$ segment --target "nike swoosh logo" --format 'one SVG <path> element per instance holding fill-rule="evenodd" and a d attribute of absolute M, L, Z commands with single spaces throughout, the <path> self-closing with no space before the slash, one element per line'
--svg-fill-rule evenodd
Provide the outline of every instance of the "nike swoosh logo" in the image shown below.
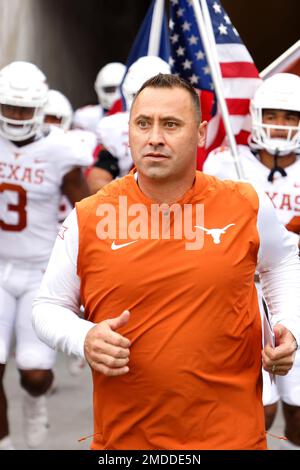
<path fill-rule="evenodd" d="M 111 249 L 115 251 L 116 250 L 123 248 L 132 244 L 138 241 L 139 240 L 136 240 L 122 244 L 119 244 L 117 245 L 114 240 L 111 245 Z"/>

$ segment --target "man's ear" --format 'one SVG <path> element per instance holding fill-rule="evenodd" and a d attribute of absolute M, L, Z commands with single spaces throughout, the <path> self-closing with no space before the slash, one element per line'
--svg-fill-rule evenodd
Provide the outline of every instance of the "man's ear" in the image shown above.
<path fill-rule="evenodd" d="M 207 125 L 207 121 L 203 121 L 199 126 L 198 133 L 198 146 L 202 148 L 205 146 L 206 136 Z"/>

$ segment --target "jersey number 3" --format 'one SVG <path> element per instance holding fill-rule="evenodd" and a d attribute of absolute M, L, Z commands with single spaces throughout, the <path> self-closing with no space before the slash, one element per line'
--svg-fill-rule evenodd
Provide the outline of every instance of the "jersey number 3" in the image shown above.
<path fill-rule="evenodd" d="M 7 205 L 7 210 L 10 212 L 15 212 L 18 214 L 18 218 L 17 223 L 13 224 L 9 224 L 0 219 L 0 229 L 7 231 L 12 231 L 16 232 L 21 231 L 26 227 L 27 223 L 27 214 L 26 210 L 27 198 L 26 191 L 20 186 L 12 184 L 6 183 L 2 183 L 0 186 L 0 194 L 8 191 L 12 192 L 17 193 L 17 202 L 13 204 L 12 202 Z"/>

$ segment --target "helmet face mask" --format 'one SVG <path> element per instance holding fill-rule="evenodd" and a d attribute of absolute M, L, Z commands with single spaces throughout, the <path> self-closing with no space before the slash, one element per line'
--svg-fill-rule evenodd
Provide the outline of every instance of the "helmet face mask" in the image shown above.
<path fill-rule="evenodd" d="M 43 109 L 47 99 L 48 88 L 44 74 L 33 64 L 26 62 L 13 62 L 0 70 L 0 135 L 9 140 L 16 141 L 24 141 L 34 136 L 43 123 L 44 113 Z"/>
<path fill-rule="evenodd" d="M 120 87 L 126 68 L 124 64 L 117 62 L 113 62 L 107 64 L 98 72 L 95 83 L 95 90 L 97 94 L 99 103 L 105 110 L 109 110 L 112 106 L 121 96 L 120 91 Z"/>
<path fill-rule="evenodd" d="M 55 115 L 49 114 L 45 114 L 44 119 L 45 124 L 47 124 L 54 125 L 58 127 L 63 128 L 63 119 L 62 117 L 58 117 Z"/>
<path fill-rule="evenodd" d="M 266 80 L 260 87 L 255 94 L 250 106 L 250 110 L 252 118 L 252 131 L 249 143 L 251 148 L 258 150 L 263 149 L 272 155 L 283 156 L 293 153 L 300 153 L 300 77 L 292 74 L 281 73 L 273 76 Z M 282 120 L 279 124 L 276 119 L 276 112 L 291 113 L 298 116 L 291 125 L 282 124 Z M 275 116 L 273 120 L 268 120 L 265 116 L 273 112 Z"/>
<path fill-rule="evenodd" d="M 7 105 L 0 104 L 0 133 L 11 140 L 18 141 L 26 140 L 35 134 L 36 130 L 36 126 L 38 122 L 42 122 L 43 118 L 43 111 L 39 108 L 23 107 L 19 106 Z"/>

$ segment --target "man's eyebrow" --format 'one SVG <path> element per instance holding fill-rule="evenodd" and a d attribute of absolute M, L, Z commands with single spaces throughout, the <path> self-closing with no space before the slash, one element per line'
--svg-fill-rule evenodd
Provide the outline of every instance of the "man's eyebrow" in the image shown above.
<path fill-rule="evenodd" d="M 134 119 L 135 120 L 142 119 L 146 120 L 150 120 L 151 118 L 150 116 L 142 114 L 137 115 Z"/>
<path fill-rule="evenodd" d="M 159 119 L 162 121 L 175 121 L 181 123 L 179 122 L 184 122 L 181 119 L 175 116 L 170 115 L 168 116 L 164 116 Z"/>
<path fill-rule="evenodd" d="M 300 112 L 292 110 L 287 110 L 284 112 L 288 115 L 294 115 L 298 117 L 299 117 L 300 113 Z"/>
<path fill-rule="evenodd" d="M 166 115 L 168 116 L 163 116 L 158 119 L 161 121 L 174 121 L 179 123 L 183 123 L 183 121 L 179 118 L 175 116 L 171 115 Z M 150 115 L 140 114 L 133 119 L 136 121 L 141 119 L 150 121 L 152 118 Z"/>

